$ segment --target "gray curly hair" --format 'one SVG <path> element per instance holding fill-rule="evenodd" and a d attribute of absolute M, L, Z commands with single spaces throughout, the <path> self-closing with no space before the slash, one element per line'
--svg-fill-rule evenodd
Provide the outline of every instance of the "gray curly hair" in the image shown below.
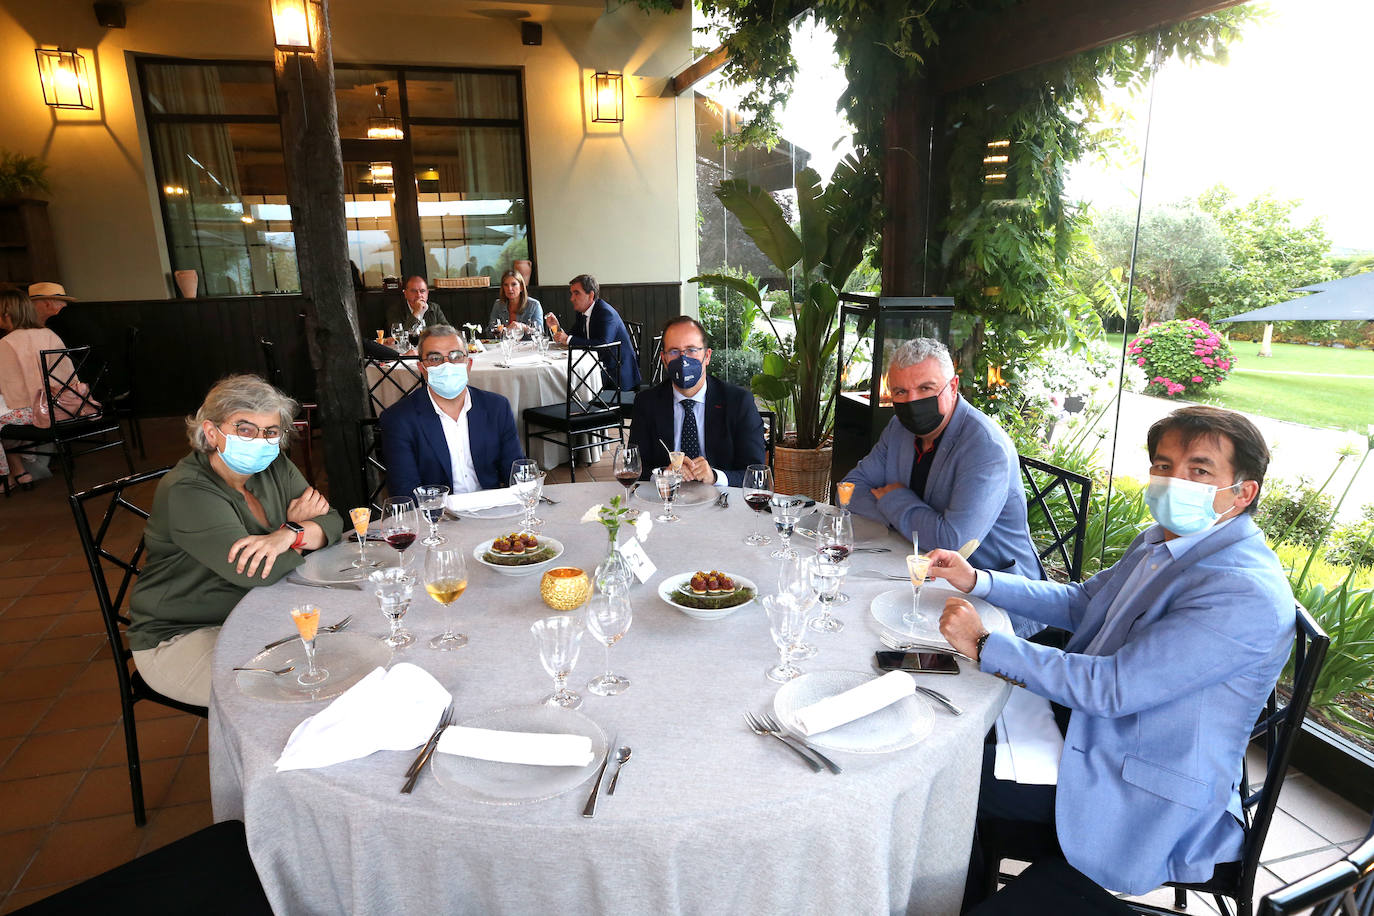
<path fill-rule="evenodd" d="M 894 353 L 888 367 L 888 371 L 910 367 L 930 359 L 935 359 L 943 371 L 946 380 L 953 378 L 955 373 L 950 353 L 947 347 L 940 341 L 932 338 L 913 338 L 900 345 Z"/>
<path fill-rule="evenodd" d="M 292 425 L 298 406 L 295 401 L 258 376 L 246 374 L 237 374 L 224 377 L 211 388 L 197 412 L 186 418 L 187 433 L 191 448 L 207 455 L 217 450 L 205 435 L 202 424 L 207 420 L 217 426 L 227 421 L 229 417 L 238 412 L 255 413 L 276 413 L 282 433 L 281 447 L 287 448 L 294 432 Z"/>

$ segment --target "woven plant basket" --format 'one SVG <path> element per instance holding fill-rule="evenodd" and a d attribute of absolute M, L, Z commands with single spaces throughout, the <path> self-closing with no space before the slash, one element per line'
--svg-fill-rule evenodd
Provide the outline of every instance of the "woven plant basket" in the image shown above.
<path fill-rule="evenodd" d="M 774 469 L 774 491 L 794 495 L 804 495 L 821 502 L 828 502 L 830 497 L 830 480 L 832 456 L 832 448 L 828 445 L 818 449 L 796 449 L 778 445 L 775 452 Z"/>

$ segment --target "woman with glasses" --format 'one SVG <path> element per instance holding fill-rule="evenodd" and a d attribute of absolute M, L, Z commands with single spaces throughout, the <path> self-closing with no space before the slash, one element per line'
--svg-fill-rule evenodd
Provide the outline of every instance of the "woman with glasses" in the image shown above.
<path fill-rule="evenodd" d="M 137 668 L 149 686 L 168 697 L 207 706 L 210 692 L 210 663 L 221 623 L 250 588 L 274 583 L 303 562 L 302 553 L 339 541 L 344 523 L 283 452 L 290 438 L 297 403 L 255 375 L 232 375 L 215 384 L 194 416 L 185 421 L 192 450 L 159 483 L 145 531 L 146 558 L 130 600 L 129 642 Z"/>
<path fill-rule="evenodd" d="M 454 495 L 505 486 L 513 462 L 524 458 L 510 404 L 503 396 L 468 385 L 468 357 L 458 330 L 446 325 L 433 325 L 423 332 L 418 347 L 420 367 L 426 383 L 385 410 L 379 419 L 389 490 L 393 495 L 410 495 L 417 486 L 447 486 Z"/>
<path fill-rule="evenodd" d="M 499 298 L 493 305 L 488 325 L 489 331 L 498 332 L 512 326 L 519 328 L 523 337 L 528 338 L 532 333 L 543 333 L 543 310 L 539 301 L 528 296 L 525 280 L 521 274 L 509 269 L 501 277 Z"/>

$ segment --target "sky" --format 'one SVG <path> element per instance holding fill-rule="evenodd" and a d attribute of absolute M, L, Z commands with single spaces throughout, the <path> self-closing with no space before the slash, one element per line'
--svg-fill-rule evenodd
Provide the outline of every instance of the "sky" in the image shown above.
<path fill-rule="evenodd" d="M 1231 50 L 1229 64 L 1185 66 L 1173 61 L 1158 76 L 1150 129 L 1145 204 L 1151 206 L 1193 196 L 1221 181 L 1246 200 L 1271 189 L 1278 197 L 1304 201 L 1296 216 L 1303 222 L 1321 216 L 1333 247 L 1374 251 L 1374 185 L 1369 180 L 1369 163 L 1374 154 L 1374 95 L 1371 91 L 1371 40 L 1374 36 L 1374 0 L 1268 0 L 1271 18 L 1249 27 Z M 780 116 L 784 136 L 814 154 L 811 163 L 825 179 L 849 147 L 849 127 L 834 108 L 845 81 L 827 32 L 804 23 L 794 31 L 794 52 L 801 66 L 792 98 Z M 1135 122 L 1123 125 L 1138 151 L 1109 164 L 1094 160 L 1081 163 L 1071 171 L 1069 192 L 1100 207 L 1133 206 L 1140 186 L 1140 156 L 1146 121 L 1146 96 L 1132 99 L 1122 94 L 1117 103 L 1136 113 Z M 739 91 L 713 83 L 704 91 L 730 105 Z"/>

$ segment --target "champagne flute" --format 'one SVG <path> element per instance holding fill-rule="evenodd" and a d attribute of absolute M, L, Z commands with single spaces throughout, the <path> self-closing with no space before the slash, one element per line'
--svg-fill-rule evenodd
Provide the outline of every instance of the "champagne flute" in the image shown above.
<path fill-rule="evenodd" d="M 615 453 L 613 465 L 614 475 L 617 481 L 627 490 L 635 485 L 638 481 L 642 472 L 642 466 L 638 446 L 627 444 L 618 447 Z"/>
<path fill-rule="evenodd" d="M 771 469 L 765 464 L 757 464 L 746 467 L 743 482 L 744 499 L 747 505 L 756 512 L 756 524 L 754 533 L 745 540 L 746 545 L 759 546 L 770 543 L 770 538 L 760 532 L 758 514 L 771 511 L 771 502 L 773 489 Z"/>
<path fill-rule="evenodd" d="M 398 559 L 398 566 L 405 567 L 405 552 L 416 539 L 417 533 L 416 505 L 413 499 L 406 497 L 389 497 L 383 505 L 382 533 L 388 545 L 397 551 Z"/>
<path fill-rule="evenodd" d="M 764 596 L 763 603 L 769 624 L 770 634 L 779 652 L 779 663 L 766 671 L 766 676 L 772 681 L 787 682 L 801 675 L 802 671 L 792 663 L 795 648 L 806 628 L 807 617 L 805 607 L 784 596 Z"/>
<path fill-rule="evenodd" d="M 522 503 L 524 510 L 521 533 L 533 534 L 535 528 L 543 525 L 543 520 L 535 518 L 535 509 L 541 496 L 544 474 L 533 459 L 519 459 L 512 463 L 509 481 L 510 486 Z"/>
<path fill-rule="evenodd" d="M 530 630 L 537 643 L 542 665 L 554 681 L 554 692 L 541 700 L 542 705 L 556 706 L 566 709 L 578 709 L 582 704 L 581 695 L 567 689 L 567 683 L 578 658 L 581 638 L 584 628 L 582 616 L 573 614 L 565 614 L 539 619 L 532 624 Z"/>
<path fill-rule="evenodd" d="M 429 535 L 421 542 L 428 547 L 437 547 L 446 543 L 446 539 L 438 534 L 438 523 L 442 518 L 449 487 L 441 485 L 414 487 L 413 494 L 420 512 L 429 524 Z"/>
<path fill-rule="evenodd" d="M 819 507 L 818 512 L 817 538 L 818 550 L 838 558 L 847 567 L 847 560 L 854 547 L 852 515 L 847 509 L 828 505 Z M 834 604 L 844 604 L 850 600 L 848 595 L 840 592 L 835 595 Z"/>
<path fill-rule="evenodd" d="M 315 664 L 316 650 L 316 640 L 321 610 L 314 606 L 292 607 L 291 614 L 306 651 L 308 667 L 306 671 L 297 676 L 297 682 L 304 686 L 314 686 L 322 683 L 329 678 L 329 671 Z"/>
<path fill-rule="evenodd" d="M 923 555 L 918 552 L 905 558 L 913 591 L 913 599 L 911 611 L 903 616 L 903 624 L 912 629 L 919 625 L 925 627 L 930 626 L 932 622 L 928 614 L 919 609 L 922 588 L 928 571 L 930 560 L 929 555 Z M 916 540 L 913 535 L 913 546 L 916 547 Z M 935 628 L 938 632 L 938 622 Z"/>
<path fill-rule="evenodd" d="M 415 579 L 404 566 L 379 569 L 370 574 L 369 579 L 373 586 L 382 612 L 390 623 L 390 634 L 382 640 L 385 644 L 394 649 L 404 648 L 414 644 L 413 634 L 401 627 L 401 621 L 407 610 L 412 597 Z"/>
<path fill-rule="evenodd" d="M 669 468 L 656 468 L 650 475 L 658 494 L 663 501 L 663 509 L 661 514 L 655 517 L 656 521 L 663 522 L 675 522 L 681 520 L 673 513 L 673 502 L 677 495 L 683 476 Z"/>
<path fill-rule="evenodd" d="M 770 506 L 774 523 L 780 537 L 781 546 L 770 554 L 771 558 L 787 560 L 798 556 L 790 544 L 790 539 L 800 518 L 804 501 L 802 497 L 774 493 L 771 498 Z"/>
<path fill-rule="evenodd" d="M 586 611 L 586 627 L 593 637 L 606 647 L 606 673 L 588 681 L 587 690 L 599 696 L 613 696 L 624 692 L 630 686 L 630 680 L 611 671 L 609 651 L 611 646 L 624 637 L 632 622 L 632 609 L 628 597 L 622 591 L 609 594 L 598 594 L 588 603 Z"/>
<path fill-rule="evenodd" d="M 847 565 L 844 561 L 822 551 L 809 560 L 812 587 L 821 603 L 822 615 L 809 621 L 810 627 L 819 632 L 837 633 L 843 629 L 843 623 L 831 614 L 831 606 L 839 590 Z"/>
<path fill-rule="evenodd" d="M 464 634 L 453 632 L 451 606 L 464 592 L 468 583 L 465 554 L 460 548 L 435 548 L 428 552 L 425 564 L 425 588 L 429 595 L 444 607 L 444 632 L 430 640 L 429 645 L 432 649 L 451 650 L 466 646 L 469 638 Z"/>
<path fill-rule="evenodd" d="M 366 547 L 368 529 L 371 517 L 371 510 L 368 506 L 349 509 L 349 514 L 359 545 L 359 557 L 350 564 L 351 568 L 373 568 L 381 565 L 380 561 L 375 561 L 369 558 Z"/>

